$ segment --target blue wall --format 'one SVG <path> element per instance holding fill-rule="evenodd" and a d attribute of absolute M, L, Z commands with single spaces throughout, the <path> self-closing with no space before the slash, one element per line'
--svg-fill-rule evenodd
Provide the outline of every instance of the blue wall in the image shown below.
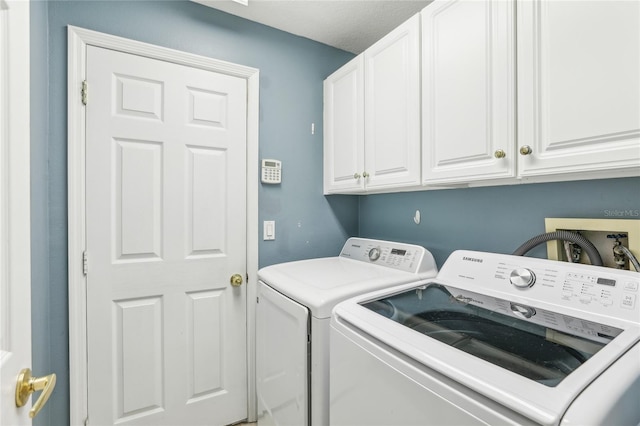
<path fill-rule="evenodd" d="M 511 253 L 529 238 L 545 232 L 544 217 L 603 218 L 621 219 L 626 218 L 610 216 L 614 210 L 637 212 L 640 208 L 640 178 L 600 180 L 441 190 L 365 196 L 361 197 L 359 209 L 360 236 L 374 238 L 403 241 L 422 245 L 431 250 L 439 267 L 454 249 L 464 249 Z M 547 256 L 543 245 L 531 251 L 530 255 Z M 422 220 L 419 226 L 413 220 L 416 209 L 421 210 Z M 626 219 L 640 219 L 627 215 Z"/>
<path fill-rule="evenodd" d="M 348 236 L 357 234 L 358 197 L 335 197 L 328 199 L 322 196 L 322 80 L 351 58 L 352 54 L 238 18 L 192 2 L 182 1 L 50 1 L 32 3 L 32 189 L 32 275 L 33 363 L 36 375 L 54 372 L 58 375 L 57 388 L 47 406 L 33 424 L 65 425 L 69 422 L 67 248 L 67 66 L 67 25 L 72 25 L 253 67 L 260 69 L 260 158 L 277 158 L 283 161 L 283 181 L 281 185 L 259 186 L 260 220 L 276 220 L 277 240 L 260 243 L 260 266 L 291 260 L 336 254 Z M 315 123 L 315 136 L 310 133 L 311 123 Z"/>

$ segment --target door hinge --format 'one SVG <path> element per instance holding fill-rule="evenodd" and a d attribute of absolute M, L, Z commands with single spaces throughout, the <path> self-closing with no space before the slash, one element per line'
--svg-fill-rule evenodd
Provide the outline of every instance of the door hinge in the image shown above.
<path fill-rule="evenodd" d="M 88 273 L 88 255 L 86 251 L 84 251 L 82 255 L 83 269 L 83 274 L 86 276 Z"/>
<path fill-rule="evenodd" d="M 82 104 L 86 106 L 87 105 L 88 89 L 87 81 L 85 80 L 82 82 L 81 97 Z"/>

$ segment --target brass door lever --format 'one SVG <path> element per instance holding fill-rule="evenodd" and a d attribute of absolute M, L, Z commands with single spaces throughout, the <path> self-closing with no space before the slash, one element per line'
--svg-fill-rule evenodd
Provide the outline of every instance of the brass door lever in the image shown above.
<path fill-rule="evenodd" d="M 42 391 L 42 393 L 29 412 L 29 417 L 34 418 L 41 410 L 48 400 L 55 387 L 56 381 L 56 375 L 52 374 L 47 376 L 39 377 L 33 377 L 30 368 L 25 368 L 20 373 L 17 380 L 15 398 L 17 407 L 22 407 L 27 403 L 31 394 L 38 391 Z"/>

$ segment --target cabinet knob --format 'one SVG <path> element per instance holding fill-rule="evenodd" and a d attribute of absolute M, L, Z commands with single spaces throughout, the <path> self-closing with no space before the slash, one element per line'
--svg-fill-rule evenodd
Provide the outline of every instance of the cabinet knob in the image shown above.
<path fill-rule="evenodd" d="M 365 178 L 368 178 L 369 176 L 369 174 L 365 171 L 362 176 Z"/>
<path fill-rule="evenodd" d="M 533 151 L 530 146 L 526 145 L 525 145 L 521 147 L 519 151 L 521 155 L 530 155 Z"/>
<path fill-rule="evenodd" d="M 359 173 L 355 173 L 353 176 L 355 180 L 356 178 L 356 180 L 359 179 L 361 177 Z"/>
<path fill-rule="evenodd" d="M 505 151 L 501 149 L 497 149 L 494 154 L 495 158 L 500 159 L 504 158 L 506 155 Z"/>

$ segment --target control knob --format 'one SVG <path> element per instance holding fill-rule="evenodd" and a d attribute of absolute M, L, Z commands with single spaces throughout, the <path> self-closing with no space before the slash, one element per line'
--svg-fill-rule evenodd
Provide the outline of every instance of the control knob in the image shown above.
<path fill-rule="evenodd" d="M 527 288 L 533 286 L 536 280 L 536 276 L 532 270 L 525 268 L 516 268 L 511 272 L 509 280 L 515 286 L 519 288 Z"/>
<path fill-rule="evenodd" d="M 368 256 L 371 261 L 375 261 L 379 259 L 381 254 L 381 250 L 380 247 L 375 247 L 369 250 Z"/>
<path fill-rule="evenodd" d="M 513 313 L 517 316 L 528 319 L 536 315 L 536 310 L 532 307 L 527 306 L 514 303 L 510 303 L 510 308 Z"/>

